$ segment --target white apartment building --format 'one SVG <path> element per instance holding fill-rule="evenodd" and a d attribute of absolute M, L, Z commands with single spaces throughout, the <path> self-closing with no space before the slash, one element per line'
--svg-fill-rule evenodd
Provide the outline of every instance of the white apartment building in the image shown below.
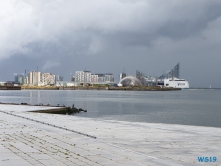
<path fill-rule="evenodd" d="M 83 82 L 87 83 L 91 82 L 91 72 L 89 71 L 76 71 L 75 74 L 75 82 Z"/>
<path fill-rule="evenodd" d="M 89 71 L 76 71 L 75 76 L 75 82 L 88 83 L 103 83 L 108 82 L 106 83 L 113 82 L 114 82 L 114 79 L 113 74 L 109 73 L 103 74 L 99 73 L 91 74 L 91 72 Z"/>
<path fill-rule="evenodd" d="M 113 74 L 110 73 L 106 73 L 105 76 L 105 82 L 114 82 L 114 79 Z"/>
<path fill-rule="evenodd" d="M 43 73 L 35 71 L 32 71 L 28 73 L 28 77 L 26 79 L 26 83 L 30 85 L 39 86 L 47 85 L 51 85 L 55 84 L 55 75 L 54 75 L 50 73 Z"/>
<path fill-rule="evenodd" d="M 95 82 L 104 82 L 102 83 L 106 82 L 108 83 L 109 82 L 114 82 L 114 79 L 113 74 L 109 73 L 105 73 L 107 74 L 95 74 L 97 77 L 97 81 Z"/>
<path fill-rule="evenodd" d="M 41 72 L 33 71 L 32 71 L 28 73 L 28 83 L 29 85 L 33 85 L 37 86 L 41 84 Z"/>
<path fill-rule="evenodd" d="M 91 74 L 91 82 L 98 82 L 98 75 L 96 74 Z"/>
<path fill-rule="evenodd" d="M 54 75 L 50 73 L 41 73 L 42 86 L 43 85 L 54 85 L 55 83 L 55 75 Z"/>
<path fill-rule="evenodd" d="M 98 75 L 98 81 L 96 82 L 105 82 L 105 74 L 95 74 Z"/>

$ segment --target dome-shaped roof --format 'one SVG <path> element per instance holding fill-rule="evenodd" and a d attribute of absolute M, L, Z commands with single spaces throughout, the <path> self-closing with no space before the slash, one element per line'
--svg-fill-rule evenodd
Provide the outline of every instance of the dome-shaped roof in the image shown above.
<path fill-rule="evenodd" d="M 119 83 L 120 84 L 122 84 L 122 86 L 142 86 L 142 83 L 140 82 L 141 81 L 136 78 L 132 76 L 126 76 L 128 77 L 124 77 Z"/>

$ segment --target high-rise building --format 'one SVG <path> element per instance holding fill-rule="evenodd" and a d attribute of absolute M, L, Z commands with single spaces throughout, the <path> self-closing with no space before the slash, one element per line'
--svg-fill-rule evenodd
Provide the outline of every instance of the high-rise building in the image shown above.
<path fill-rule="evenodd" d="M 26 79 L 26 84 L 37 86 L 48 85 L 54 85 L 55 83 L 55 75 L 54 75 L 50 73 L 43 73 L 36 71 L 31 71 L 28 73 L 28 77 Z"/>
<path fill-rule="evenodd" d="M 40 85 L 42 81 L 41 80 L 41 72 L 34 71 L 30 71 L 28 74 L 28 83 L 31 85 L 35 85 L 36 86 Z"/>
<path fill-rule="evenodd" d="M 91 82 L 91 72 L 89 71 L 76 71 L 75 74 L 75 82 L 83 82 L 87 83 Z"/>
<path fill-rule="evenodd" d="M 41 73 L 41 78 L 42 82 L 41 80 L 42 85 L 54 85 L 55 83 L 55 75 L 54 75 L 50 73 Z"/>
<path fill-rule="evenodd" d="M 120 82 L 125 76 L 126 78 L 127 74 L 123 72 L 123 73 L 120 74 Z"/>
<path fill-rule="evenodd" d="M 144 74 L 141 72 L 137 70 L 136 71 L 136 77 L 139 81 L 140 79 L 141 84 L 143 85 L 147 85 L 147 79 L 148 77 Z"/>
<path fill-rule="evenodd" d="M 58 75 L 56 76 L 55 77 L 55 85 L 59 86 L 63 85 L 63 76 L 59 75 Z"/>
<path fill-rule="evenodd" d="M 29 81 L 28 77 L 25 77 L 24 82 L 24 84 L 29 84 L 28 79 Z"/>
<path fill-rule="evenodd" d="M 21 85 L 24 84 L 24 75 L 15 75 L 15 82 L 17 82 L 21 84 Z"/>
<path fill-rule="evenodd" d="M 75 82 L 75 76 L 72 76 L 71 78 L 71 82 Z"/>
<path fill-rule="evenodd" d="M 177 63 L 173 68 L 165 73 L 158 78 L 161 79 L 174 78 L 174 77 L 179 78 L 180 76 L 180 63 Z"/>
<path fill-rule="evenodd" d="M 63 81 L 63 76 L 59 75 L 58 74 L 55 78 L 55 83 L 56 85 L 58 81 L 59 82 Z"/>

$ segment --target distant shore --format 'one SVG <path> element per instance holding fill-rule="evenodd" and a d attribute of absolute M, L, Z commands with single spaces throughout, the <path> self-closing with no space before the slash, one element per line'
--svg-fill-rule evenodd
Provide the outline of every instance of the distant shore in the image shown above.
<path fill-rule="evenodd" d="M 161 88 L 157 86 L 148 86 L 130 87 L 123 87 L 105 86 L 59 86 L 61 87 L 53 86 L 35 86 L 23 85 L 21 86 L 0 86 L 0 90 L 121 90 L 138 91 L 166 91 L 177 90 L 181 90 L 181 88 L 177 88 L 163 87 Z M 193 90 L 198 90 L 202 89 L 209 90 L 221 90 L 221 88 L 211 88 L 191 87 L 188 89 Z"/>
<path fill-rule="evenodd" d="M 21 86 L 0 86 L 0 90 L 21 90 Z"/>
<path fill-rule="evenodd" d="M 221 88 L 196 88 L 198 87 L 194 88 L 196 87 L 192 87 L 188 89 L 200 89 L 213 90 L 221 90 Z"/>
<path fill-rule="evenodd" d="M 59 87 L 53 86 L 21 86 L 21 89 L 24 90 L 121 90 L 138 91 L 165 91 L 178 90 L 182 90 L 179 88 L 172 88 L 164 87 L 162 88 L 154 86 L 149 86 L 131 87 L 121 87 L 103 86 L 63 86 Z"/>

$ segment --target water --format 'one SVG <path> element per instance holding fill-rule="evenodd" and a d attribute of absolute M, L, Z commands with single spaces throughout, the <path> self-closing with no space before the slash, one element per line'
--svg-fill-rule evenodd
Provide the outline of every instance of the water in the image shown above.
<path fill-rule="evenodd" d="M 0 91 L 0 102 L 13 102 L 18 103 L 25 102 L 31 104 L 36 104 L 41 103 L 55 105 L 59 104 L 69 106 L 73 104 L 78 108 L 82 108 L 88 110 L 87 114 L 83 112 L 74 116 L 78 116 L 103 119 L 108 119 L 139 122 L 158 123 L 193 125 L 202 126 L 221 127 L 221 90 L 192 90 L 170 91 L 159 91 L 155 92 L 147 91 L 116 91 L 78 90 L 63 91 L 53 90 L 33 90 L 11 91 Z"/>

